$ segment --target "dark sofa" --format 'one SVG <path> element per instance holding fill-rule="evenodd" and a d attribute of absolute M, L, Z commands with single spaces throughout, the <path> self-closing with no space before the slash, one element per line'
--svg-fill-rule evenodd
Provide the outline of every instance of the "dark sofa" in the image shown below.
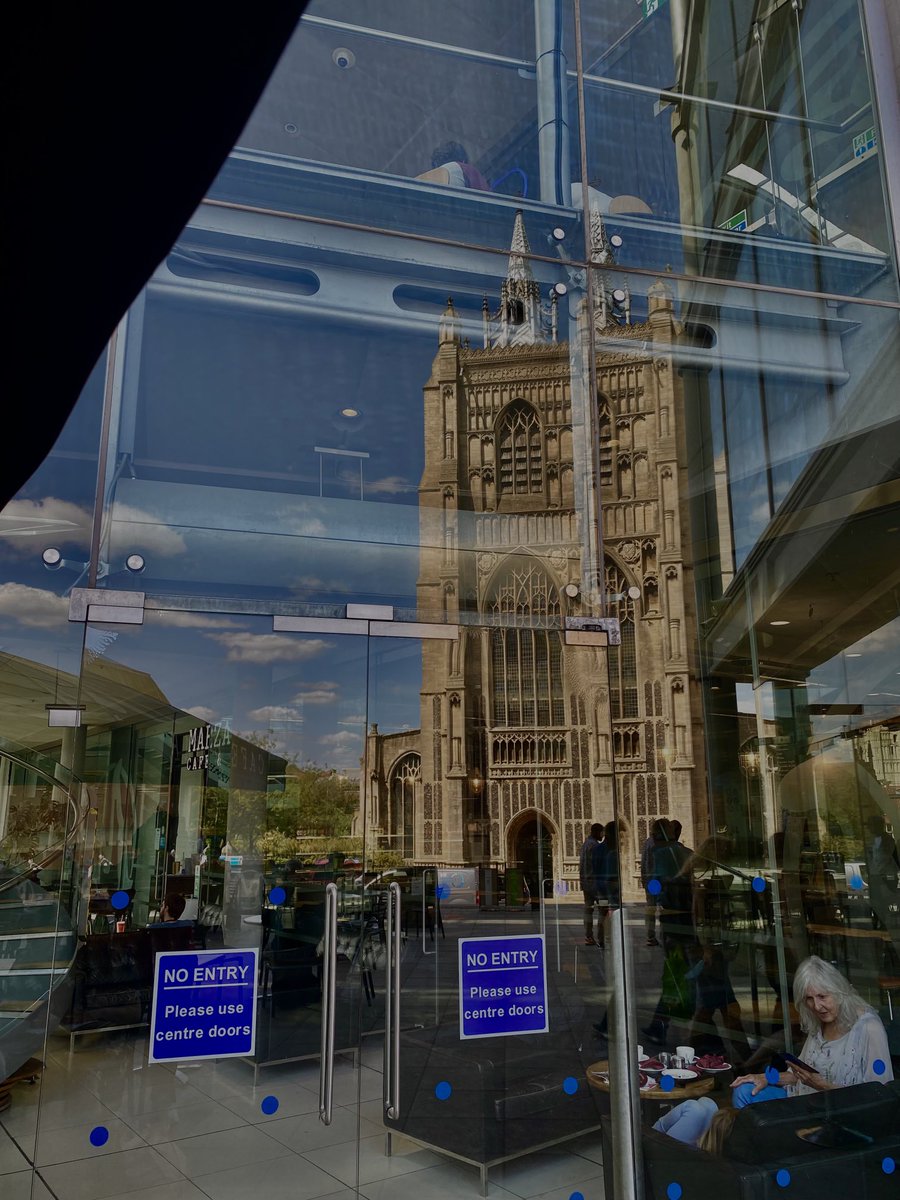
<path fill-rule="evenodd" d="M 678 1183 L 684 1196 L 750 1200 L 789 1195 L 794 1200 L 822 1200 L 823 1196 L 849 1197 L 855 1200 L 896 1200 L 900 1192 L 900 1082 L 887 1084 L 869 1083 L 834 1091 L 752 1105 L 739 1111 L 723 1157 L 713 1156 L 646 1127 L 642 1133 L 646 1200 L 666 1200 L 669 1184 Z M 872 1144 L 840 1149 L 826 1149 L 798 1138 L 797 1131 L 826 1123 L 832 1122 L 872 1137 Z M 611 1121 L 605 1116 L 602 1121 L 604 1177 L 607 1197 L 613 1197 Z M 791 1174 L 788 1190 L 778 1183 L 777 1174 L 782 1168 Z M 885 1157 L 895 1160 L 898 1169 L 890 1174 L 882 1168 Z"/>
<path fill-rule="evenodd" d="M 603 1096 L 588 1086 L 584 1070 L 595 1050 L 581 1050 L 572 1035 L 565 1033 L 461 1041 L 456 1026 L 446 1026 L 405 1030 L 401 1033 L 400 1072 L 400 1115 L 395 1121 L 385 1116 L 385 1125 L 439 1150 L 447 1151 L 474 1163 L 488 1164 L 527 1153 L 598 1127 Z M 436 1098 L 435 1087 L 444 1081 L 452 1086 L 455 1103 L 449 1107 Z M 564 1081 L 568 1076 L 578 1084 L 572 1095 L 564 1091 Z"/>
<path fill-rule="evenodd" d="M 74 1047 L 74 1037 L 78 1034 L 148 1024 L 155 957 L 160 952 L 203 948 L 201 932 L 192 926 L 174 926 L 170 928 L 141 929 L 112 934 L 92 934 L 83 939 L 75 956 L 71 1008 L 62 1026 L 70 1036 L 70 1046 Z"/>

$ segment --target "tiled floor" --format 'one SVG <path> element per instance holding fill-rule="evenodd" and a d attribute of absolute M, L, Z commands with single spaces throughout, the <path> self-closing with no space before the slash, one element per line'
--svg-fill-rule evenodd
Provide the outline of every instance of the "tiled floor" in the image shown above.
<path fill-rule="evenodd" d="M 264 1069 L 255 1088 L 252 1071 L 244 1062 L 229 1060 L 172 1067 L 146 1064 L 146 1034 L 139 1030 L 82 1038 L 71 1056 L 65 1038 L 53 1038 L 46 1072 L 39 1084 L 15 1088 L 12 1108 L 0 1118 L 0 1196 L 9 1200 L 353 1200 L 356 1181 L 364 1200 L 477 1200 L 480 1194 L 479 1170 L 394 1136 L 392 1156 L 387 1157 L 381 1110 L 381 1043 L 376 1037 L 365 1041 L 358 1069 L 347 1059 L 336 1061 L 333 1122 L 327 1127 L 318 1118 L 318 1063 L 302 1062 Z M 500 1200 L 567 1200 L 579 1191 L 585 1200 L 604 1200 L 598 1134 L 491 1169 L 489 1195 Z M 110 1132 L 105 1146 L 93 1147 L 89 1134 L 100 1125 Z M 266 1116 L 259 1107 L 266 1095 L 278 1098 L 278 1112 Z"/>

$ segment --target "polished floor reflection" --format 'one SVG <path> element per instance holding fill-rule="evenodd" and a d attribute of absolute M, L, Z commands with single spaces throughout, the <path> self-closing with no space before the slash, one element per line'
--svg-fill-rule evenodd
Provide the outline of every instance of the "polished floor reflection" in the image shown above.
<path fill-rule="evenodd" d="M 252 1070 L 240 1060 L 173 1067 L 146 1064 L 146 1034 L 139 1030 L 96 1036 L 69 1056 L 65 1039 L 55 1039 L 41 1085 L 16 1087 L 13 1106 L 0 1120 L 0 1188 L 5 1200 L 38 1200 L 238 1200 L 257 1190 L 268 1200 L 349 1200 L 358 1167 L 361 1194 L 369 1200 L 451 1200 L 479 1196 L 478 1169 L 446 1159 L 395 1134 L 392 1157 L 386 1157 L 382 1115 L 381 1038 L 366 1039 L 359 1074 L 348 1058 L 336 1065 L 334 1121 L 328 1128 L 318 1120 L 318 1065 L 314 1061 L 265 1069 L 254 1089 Z M 566 1200 L 577 1190 L 588 1200 L 603 1200 L 599 1135 L 588 1135 L 557 1150 L 529 1156 L 491 1170 L 489 1196 Z M 100 1148 L 90 1144 L 91 1129 L 108 1128 L 109 1140 Z M 278 1112 L 266 1117 L 259 1106 L 270 1094 L 278 1097 Z M 32 1161 L 37 1168 L 32 1194 Z"/>

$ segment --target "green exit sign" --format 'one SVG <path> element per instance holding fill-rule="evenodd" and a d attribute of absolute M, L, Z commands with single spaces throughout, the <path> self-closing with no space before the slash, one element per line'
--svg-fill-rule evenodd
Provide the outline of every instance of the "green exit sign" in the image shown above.
<path fill-rule="evenodd" d="M 748 225 L 748 217 L 747 210 L 743 209 L 731 217 L 726 221 L 720 225 L 720 228 L 727 231 L 742 231 L 747 229 Z"/>
<path fill-rule="evenodd" d="M 875 127 L 870 127 L 863 133 L 858 135 L 853 138 L 853 153 L 855 158 L 862 158 L 876 146 L 877 142 L 877 137 Z"/>

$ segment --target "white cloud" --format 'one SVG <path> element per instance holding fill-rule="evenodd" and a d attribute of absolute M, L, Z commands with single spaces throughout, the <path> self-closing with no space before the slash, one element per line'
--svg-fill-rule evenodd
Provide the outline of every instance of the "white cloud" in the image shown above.
<path fill-rule="evenodd" d="M 366 484 L 367 493 L 394 495 L 416 491 L 416 485 L 401 476 L 394 475 L 381 478 Z"/>
<path fill-rule="evenodd" d="M 365 714 L 354 714 L 339 721 L 338 724 L 345 726 L 353 726 L 357 727 L 364 726 L 366 722 L 366 718 Z"/>
<path fill-rule="evenodd" d="M 360 734 L 347 730 L 322 736 L 319 740 L 322 745 L 337 750 L 347 750 L 351 748 L 358 748 L 361 752 L 363 739 Z"/>
<path fill-rule="evenodd" d="M 290 706 L 281 706 L 269 705 L 248 712 L 248 716 L 254 720 L 269 721 L 291 721 L 298 722 L 302 721 L 302 712 Z"/>
<path fill-rule="evenodd" d="M 193 716 L 204 722 L 213 723 L 217 718 L 217 714 L 214 710 L 204 706 L 196 706 L 183 710 L 188 714 Z"/>
<path fill-rule="evenodd" d="M 59 542 L 66 544 L 75 543 L 87 550 L 90 538 L 91 516 L 88 510 L 71 502 L 52 497 L 37 500 L 16 499 L 11 501 L 0 515 L 0 536 L 10 551 L 24 555 L 38 554 L 45 548 Z"/>
<path fill-rule="evenodd" d="M 337 683 L 326 681 L 309 684 L 307 689 L 296 694 L 292 703 L 317 706 L 330 704 L 336 702 L 338 698 L 338 687 Z"/>
<path fill-rule="evenodd" d="M 185 554 L 187 547 L 184 538 L 170 526 L 161 522 L 153 515 L 127 504 L 115 503 L 113 513 L 116 546 L 126 555 L 137 550 L 164 558 Z"/>
<path fill-rule="evenodd" d="M 6 616 L 29 628 L 51 629 L 67 623 L 69 602 L 65 597 L 57 595 L 49 591 L 17 583 L 0 584 L 0 616 Z"/>
<path fill-rule="evenodd" d="M 206 613 L 169 610 L 149 610 L 145 615 L 145 620 L 151 611 L 153 623 L 177 627 L 204 629 L 231 629 L 240 628 L 240 623 L 228 617 L 219 617 Z"/>
<path fill-rule="evenodd" d="M 257 634 L 250 632 L 205 635 L 226 647 L 228 661 L 268 664 L 283 661 L 299 661 L 314 657 L 330 647 L 331 643 L 321 639 L 304 639 L 278 634 Z"/>

